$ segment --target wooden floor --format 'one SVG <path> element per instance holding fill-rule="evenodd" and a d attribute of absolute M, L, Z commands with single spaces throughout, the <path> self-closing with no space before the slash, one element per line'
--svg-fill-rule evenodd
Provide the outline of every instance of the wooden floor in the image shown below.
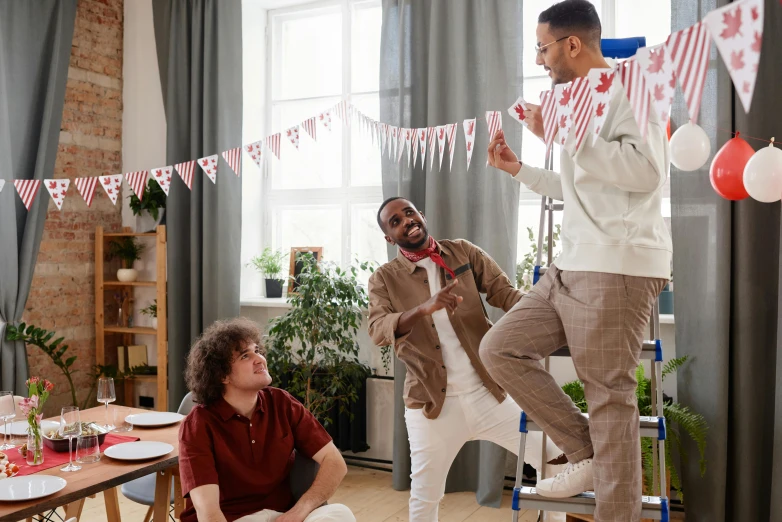
<path fill-rule="evenodd" d="M 344 504 L 352 510 L 358 522 L 407 522 L 409 491 L 395 491 L 392 487 L 392 473 L 351 467 L 347 476 L 330 502 Z M 479 506 L 475 499 L 475 494 L 470 492 L 447 494 L 440 504 L 439 517 L 440 522 L 511 522 L 511 499 L 510 492 L 505 491 L 500 509 Z M 102 494 L 98 494 L 95 499 L 87 499 L 80 522 L 103 522 L 107 520 Z M 130 501 L 120 494 L 120 509 L 123 522 L 142 522 L 148 507 Z M 521 512 L 520 522 L 536 522 L 537 512 Z"/>

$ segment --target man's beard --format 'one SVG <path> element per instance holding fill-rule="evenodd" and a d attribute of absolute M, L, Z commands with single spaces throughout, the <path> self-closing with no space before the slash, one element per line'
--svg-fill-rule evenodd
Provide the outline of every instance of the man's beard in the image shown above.
<path fill-rule="evenodd" d="M 419 224 L 420 228 L 423 233 L 423 237 L 421 240 L 414 242 L 410 242 L 399 240 L 397 243 L 399 247 L 405 250 L 412 251 L 420 249 L 423 246 L 428 245 L 430 238 L 427 228 L 423 224 Z"/>

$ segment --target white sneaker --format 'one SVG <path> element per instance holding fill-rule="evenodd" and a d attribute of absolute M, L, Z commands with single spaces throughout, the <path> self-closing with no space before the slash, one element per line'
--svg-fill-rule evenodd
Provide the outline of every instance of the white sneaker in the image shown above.
<path fill-rule="evenodd" d="M 541 496 L 551 498 L 568 498 L 594 489 L 592 458 L 586 459 L 574 464 L 569 463 L 563 472 L 558 473 L 555 477 L 538 481 L 536 488 L 536 492 Z"/>

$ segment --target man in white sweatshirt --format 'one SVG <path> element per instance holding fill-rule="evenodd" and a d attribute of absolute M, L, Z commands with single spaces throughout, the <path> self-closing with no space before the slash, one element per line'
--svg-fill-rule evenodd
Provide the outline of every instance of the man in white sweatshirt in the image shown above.
<path fill-rule="evenodd" d="M 671 262 L 671 240 L 661 214 L 661 191 L 670 167 L 667 135 L 653 114 L 645 142 L 642 138 L 623 88 L 616 88 L 605 123 L 595 143 L 589 134 L 577 151 L 572 132 L 561 151 L 561 173 L 529 166 L 518 160 L 499 131 L 488 148 L 490 165 L 507 172 L 531 190 L 564 202 L 561 255 L 540 280 L 483 338 L 479 353 L 489 373 L 568 456 L 569 466 L 554 478 L 538 482 L 538 494 L 559 499 L 594 489 L 596 495 L 595 521 L 637 522 L 640 518 L 642 489 L 640 445 L 635 373 L 653 303 L 669 278 Z M 600 50 L 601 23 L 593 6 L 588 0 L 566 0 L 541 13 L 537 30 L 537 63 L 544 66 L 556 85 L 587 75 L 589 69 L 609 67 Z M 566 344 L 569 348 L 577 373 L 584 384 L 590 417 L 588 422 L 539 361 Z M 543 132 L 539 106 L 525 113 L 531 130 L 541 137 Z"/>

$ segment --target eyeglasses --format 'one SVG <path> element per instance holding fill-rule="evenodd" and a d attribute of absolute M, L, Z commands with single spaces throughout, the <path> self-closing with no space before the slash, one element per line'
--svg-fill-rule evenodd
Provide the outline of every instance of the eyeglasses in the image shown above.
<path fill-rule="evenodd" d="M 570 36 L 569 35 L 560 38 L 554 41 L 544 45 L 535 47 L 535 50 L 538 55 L 543 54 L 544 54 L 545 49 L 552 45 L 568 38 L 570 38 Z"/>

